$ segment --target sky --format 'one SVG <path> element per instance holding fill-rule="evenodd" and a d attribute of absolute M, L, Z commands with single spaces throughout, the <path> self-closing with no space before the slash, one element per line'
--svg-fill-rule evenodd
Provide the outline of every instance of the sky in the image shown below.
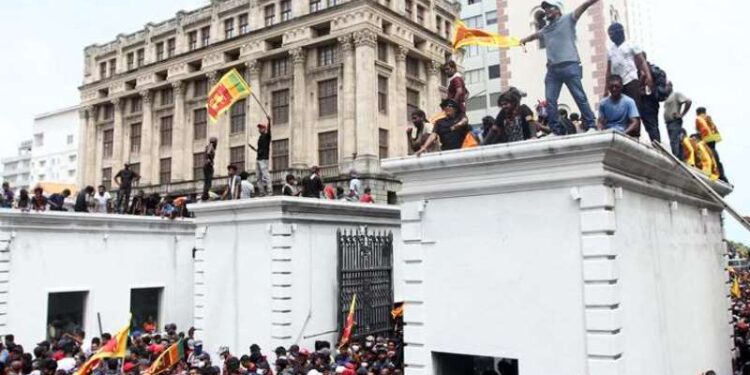
<path fill-rule="evenodd" d="M 19 142 L 32 137 L 31 128 L 34 115 L 78 104 L 79 96 L 77 88 L 81 83 L 83 71 L 83 50 L 86 45 L 113 41 L 117 34 L 140 30 L 148 22 L 158 22 L 172 17 L 180 9 L 190 10 L 206 4 L 209 0 L 139 0 L 117 1 L 85 0 L 21 0 L 0 3 L 0 35 L 5 35 L 0 70 L 0 158 L 13 155 Z M 741 69 L 750 59 L 750 49 L 744 37 L 744 26 L 728 15 L 745 9 L 747 0 L 653 0 L 653 51 L 648 51 L 650 59 L 665 70 L 677 89 L 692 98 L 695 105 L 707 107 L 725 139 L 717 147 L 729 178 L 736 186 L 727 201 L 744 215 L 750 215 L 750 168 L 744 164 L 746 147 L 750 149 L 750 126 L 743 121 L 747 118 L 741 110 L 747 104 L 737 89 L 750 88 L 750 76 Z M 750 244 L 750 234 L 731 218 L 726 218 L 727 239 Z M 694 117 L 692 113 L 685 122 L 687 128 L 692 129 Z M 667 137 L 662 123 L 663 138 Z"/>

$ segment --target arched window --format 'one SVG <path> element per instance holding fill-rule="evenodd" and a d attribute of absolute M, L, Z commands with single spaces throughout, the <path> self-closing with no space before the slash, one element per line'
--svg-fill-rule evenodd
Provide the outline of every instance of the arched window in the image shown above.
<path fill-rule="evenodd" d="M 547 24 L 545 11 L 539 7 L 535 7 L 532 11 L 532 16 L 531 25 L 534 31 L 538 32 L 542 30 Z M 539 38 L 538 41 L 540 49 L 545 49 L 546 46 L 543 38 Z"/>

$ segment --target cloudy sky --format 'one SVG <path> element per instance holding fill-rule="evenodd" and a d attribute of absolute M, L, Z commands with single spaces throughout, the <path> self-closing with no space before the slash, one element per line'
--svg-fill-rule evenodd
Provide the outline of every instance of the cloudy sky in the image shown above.
<path fill-rule="evenodd" d="M 11 156 L 20 140 L 31 138 L 31 125 L 35 114 L 74 105 L 78 102 L 78 87 L 81 82 L 83 48 L 88 44 L 109 42 L 120 32 L 131 32 L 142 28 L 145 23 L 170 18 L 180 9 L 193 9 L 209 1 L 205 0 L 140 0 L 118 1 L 84 0 L 22 0 L 4 2 L 0 7 L 0 35 L 4 35 L 3 54 L 0 64 L 0 156 Z M 749 158 L 741 150 L 750 147 L 750 129 L 743 112 L 747 105 L 740 91 L 750 86 L 750 79 L 741 67 L 749 62 L 750 52 L 740 23 L 727 16 L 745 9 L 747 0 L 654 0 L 653 26 L 655 50 L 649 52 L 649 57 L 666 70 L 678 89 L 690 96 L 697 105 L 708 107 L 723 134 L 724 140 L 718 147 L 729 177 L 737 187 L 728 201 L 746 215 L 750 215 L 750 168 L 743 162 Z M 727 238 L 750 244 L 750 234 L 731 219 L 727 219 Z M 692 114 L 685 123 L 692 125 Z"/>

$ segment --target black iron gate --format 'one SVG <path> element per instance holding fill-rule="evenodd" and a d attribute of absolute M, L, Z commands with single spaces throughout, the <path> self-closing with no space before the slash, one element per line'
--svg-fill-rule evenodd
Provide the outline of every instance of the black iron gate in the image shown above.
<path fill-rule="evenodd" d="M 386 333 L 392 329 L 391 310 L 393 306 L 392 272 L 393 262 L 393 236 L 391 232 L 369 233 L 366 227 L 362 230 L 337 231 L 338 252 L 338 274 L 339 290 L 338 315 L 339 327 L 343 329 L 353 296 L 357 294 L 357 300 L 355 312 L 355 327 L 353 331 L 353 337 L 360 337 L 381 332 Z"/>

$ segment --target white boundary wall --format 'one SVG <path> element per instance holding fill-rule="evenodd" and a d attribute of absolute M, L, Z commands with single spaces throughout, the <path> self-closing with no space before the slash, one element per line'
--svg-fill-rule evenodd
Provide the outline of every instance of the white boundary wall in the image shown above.
<path fill-rule="evenodd" d="M 88 295 L 85 305 L 84 326 L 88 339 L 99 335 L 97 313 L 101 314 L 102 326 L 105 332 L 113 333 L 127 322 L 132 288 L 162 287 L 160 323 L 173 322 L 184 332 L 192 325 L 192 254 L 194 231 L 192 220 L 175 220 L 115 215 L 64 213 L 25 213 L 0 209 L 0 334 L 13 333 L 17 341 L 29 350 L 46 338 L 48 293 L 59 292 L 86 291 Z"/>
<path fill-rule="evenodd" d="M 402 179 L 402 280 L 405 308 L 406 374 L 436 374 L 433 355 L 437 352 L 516 358 L 522 375 L 697 374 L 712 368 L 722 374 L 731 372 L 731 333 L 721 209 L 662 154 L 621 134 L 602 132 L 562 138 L 554 138 L 384 161 L 383 168 Z M 712 184 L 721 194 L 729 194 L 729 187 L 720 183 Z"/>

